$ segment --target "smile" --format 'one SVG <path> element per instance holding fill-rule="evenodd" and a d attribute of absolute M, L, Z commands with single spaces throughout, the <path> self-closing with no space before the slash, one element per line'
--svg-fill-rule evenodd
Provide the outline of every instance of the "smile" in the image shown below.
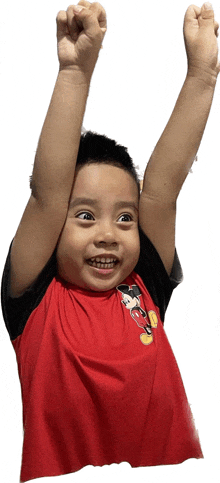
<path fill-rule="evenodd" d="M 95 268 L 108 269 L 112 269 L 117 263 L 118 262 L 117 259 L 111 258 L 98 257 L 94 257 L 90 259 L 89 258 L 88 263 L 89 265 L 95 267 Z"/>

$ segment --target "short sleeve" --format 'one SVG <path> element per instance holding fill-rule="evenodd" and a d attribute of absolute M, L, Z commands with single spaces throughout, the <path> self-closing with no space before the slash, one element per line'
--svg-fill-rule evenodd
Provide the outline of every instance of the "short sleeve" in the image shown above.
<path fill-rule="evenodd" d="M 11 340 L 15 340 L 23 331 L 27 321 L 33 311 L 40 303 L 47 289 L 57 272 L 56 255 L 55 250 L 54 252 L 46 265 L 36 280 L 26 291 L 22 296 L 14 298 L 9 296 L 10 282 L 10 258 L 12 243 L 11 243 L 5 265 L 2 277 L 1 292 L 1 301 L 3 317 Z"/>
<path fill-rule="evenodd" d="M 140 241 L 140 254 L 138 262 L 134 270 L 139 275 L 140 275 L 144 283 L 154 302 L 157 306 L 159 308 L 162 322 L 164 321 L 165 313 L 167 308 L 173 291 L 183 279 L 182 269 L 180 263 L 176 250 L 172 269 L 170 276 L 167 273 L 160 257 L 154 246 L 144 232 L 139 227 Z"/>
<path fill-rule="evenodd" d="M 182 269 L 177 252 L 175 249 L 175 253 L 173 265 L 171 272 L 170 277 L 169 276 L 173 289 L 175 289 L 183 280 L 183 274 Z"/>

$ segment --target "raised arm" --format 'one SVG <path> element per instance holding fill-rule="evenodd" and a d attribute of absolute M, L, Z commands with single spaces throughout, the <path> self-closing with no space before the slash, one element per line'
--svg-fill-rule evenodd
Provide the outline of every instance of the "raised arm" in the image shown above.
<path fill-rule="evenodd" d="M 81 0 L 78 5 L 82 7 L 81 11 L 77 11 L 76 7 L 70 6 L 66 11 L 60 11 L 57 17 L 57 27 L 58 55 L 60 67 L 53 94 L 40 137 L 35 160 L 31 184 L 32 192 L 13 242 L 11 254 L 11 296 L 19 296 L 30 286 L 40 273 L 52 254 L 55 248 L 66 218 L 74 174 L 80 139 L 81 130 L 91 78 L 106 29 L 106 18 L 104 9 L 97 3 L 91 4 L 85 0 Z"/>
<path fill-rule="evenodd" d="M 188 69 L 185 81 L 169 121 L 156 146 L 147 166 L 144 177 L 143 189 L 140 200 L 140 224 L 143 230 L 151 240 L 158 252 L 169 275 L 172 268 L 175 249 L 175 231 L 176 203 L 178 195 L 194 160 L 200 144 L 209 114 L 213 98 L 216 81 L 219 72 L 217 38 L 218 23 L 214 21 L 214 12 L 208 3 L 208 10 L 205 3 L 201 9 L 193 5 L 188 8 L 184 20 L 184 33 L 185 43 L 188 60 Z"/>
<path fill-rule="evenodd" d="M 64 202 L 66 209 L 68 208 L 68 203 L 73 180 L 80 139 L 81 129 L 91 78 L 106 29 L 106 21 L 105 12 L 99 3 L 92 3 L 82 0 L 77 4 L 83 8 L 78 14 L 75 6 L 71 6 L 65 11 L 58 12 L 57 21 L 58 54 L 60 67 L 54 91 L 39 141 L 32 177 L 33 195 L 42 203 Z"/>

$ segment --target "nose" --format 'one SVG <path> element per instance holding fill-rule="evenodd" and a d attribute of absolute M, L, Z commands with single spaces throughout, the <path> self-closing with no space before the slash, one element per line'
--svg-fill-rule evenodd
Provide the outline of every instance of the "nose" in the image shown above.
<path fill-rule="evenodd" d="M 111 246 L 116 247 L 118 244 L 117 236 L 116 235 L 116 231 L 112 223 L 110 222 L 102 222 L 97 228 L 94 241 L 96 246 Z"/>

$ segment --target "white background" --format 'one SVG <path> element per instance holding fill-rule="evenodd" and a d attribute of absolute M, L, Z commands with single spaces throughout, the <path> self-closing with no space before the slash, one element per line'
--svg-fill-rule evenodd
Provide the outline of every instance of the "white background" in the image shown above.
<path fill-rule="evenodd" d="M 173 294 L 166 316 L 165 328 L 179 365 L 188 397 L 199 433 L 205 460 L 191 460 L 176 466 L 131 469 L 127 463 L 100 468 L 87 467 L 78 473 L 61 477 L 35 480 L 41 482 L 110 482 L 113 478 L 116 483 L 126 479 L 154 483 L 161 480 L 165 483 L 201 481 L 218 482 L 220 471 L 219 455 L 220 409 L 220 315 L 219 311 L 220 269 L 219 244 L 220 240 L 219 219 L 220 190 L 219 183 L 220 87 L 218 83 L 215 93 L 214 100 L 204 137 L 199 150 L 199 161 L 193 165 L 193 174 L 189 174 L 178 201 L 176 245 L 184 272 L 184 282 Z M 131 2 L 123 0 L 102 0 L 108 15 L 108 30 L 92 82 L 84 123 L 86 128 L 108 135 L 127 147 L 136 164 L 143 170 L 169 118 L 185 77 L 187 64 L 182 32 L 183 18 L 189 2 L 185 0 L 162 0 Z M 0 173 L 1 241 L 0 268 L 2 272 L 9 245 L 14 235 L 29 195 L 29 181 L 39 136 L 58 71 L 56 48 L 56 15 L 59 10 L 66 10 L 69 4 L 62 0 L 14 1 L 4 3 L 0 10 L 0 83 L 1 111 Z M 19 478 L 22 442 L 22 413 L 20 389 L 14 352 L 1 317 L 0 330 L 0 467 L 1 482 L 8 483 L 18 482 Z M 213 3 L 217 20 L 220 21 L 220 6 L 217 0 Z"/>

